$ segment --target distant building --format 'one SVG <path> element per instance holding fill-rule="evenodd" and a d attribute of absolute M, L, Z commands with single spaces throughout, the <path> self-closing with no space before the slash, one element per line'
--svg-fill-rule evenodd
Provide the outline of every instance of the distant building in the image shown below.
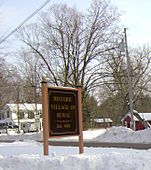
<path fill-rule="evenodd" d="M 22 104 L 6 104 L 2 110 L 0 112 L 0 126 L 9 126 L 13 124 L 14 125 L 18 125 L 20 130 L 22 130 L 25 124 L 33 124 L 35 129 L 40 130 L 42 126 L 42 104 L 31 104 L 26 103 Z"/>
<path fill-rule="evenodd" d="M 92 121 L 94 121 L 94 127 L 97 128 L 105 128 L 112 127 L 112 124 L 113 122 L 111 118 L 96 118 Z"/>
<path fill-rule="evenodd" d="M 146 125 L 148 128 L 151 126 L 151 113 L 139 113 L 134 111 L 133 120 L 134 120 L 135 130 L 138 131 L 136 130 L 141 130 L 145 129 Z M 131 127 L 131 115 L 132 114 L 128 113 L 121 119 L 123 120 L 121 120 L 123 125 L 129 128 Z"/>

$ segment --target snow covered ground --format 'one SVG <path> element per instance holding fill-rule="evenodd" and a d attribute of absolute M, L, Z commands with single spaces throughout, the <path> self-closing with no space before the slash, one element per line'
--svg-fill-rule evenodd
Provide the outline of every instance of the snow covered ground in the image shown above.
<path fill-rule="evenodd" d="M 0 135 L 0 141 L 7 140 L 15 140 L 15 142 L 9 143 L 0 142 L 0 170 L 151 170 L 151 149 L 145 150 L 126 149 L 120 148 L 84 148 L 84 153 L 79 155 L 78 152 L 79 151 L 78 147 L 67 147 L 49 146 L 49 156 L 43 156 L 43 144 L 36 141 L 37 140 L 42 140 L 42 133 L 34 134 L 10 135 Z M 122 142 L 145 143 L 151 143 L 151 129 L 141 131 L 133 132 L 132 130 L 122 127 L 113 127 L 106 130 L 92 130 L 84 132 L 84 140 L 102 141 L 113 142 Z M 74 136 L 67 139 L 66 140 L 76 140 Z M 64 138 L 62 140 L 66 139 Z"/>

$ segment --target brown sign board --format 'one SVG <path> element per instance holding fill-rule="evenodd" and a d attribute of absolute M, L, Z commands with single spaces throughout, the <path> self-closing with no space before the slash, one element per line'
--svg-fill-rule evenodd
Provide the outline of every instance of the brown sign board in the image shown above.
<path fill-rule="evenodd" d="M 62 88 L 60 89 L 48 88 L 48 112 L 49 136 L 51 137 L 55 136 L 72 135 L 78 135 L 79 133 L 79 126 L 78 107 L 78 92 L 79 91 L 70 89 L 66 90 Z"/>

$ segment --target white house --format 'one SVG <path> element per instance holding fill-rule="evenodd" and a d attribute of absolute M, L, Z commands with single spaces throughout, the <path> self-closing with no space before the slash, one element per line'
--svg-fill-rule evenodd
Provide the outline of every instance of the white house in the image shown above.
<path fill-rule="evenodd" d="M 0 111 L 0 123 L 1 127 L 3 125 L 9 126 L 7 125 L 19 125 L 20 130 L 22 130 L 25 124 L 33 124 L 35 127 L 35 129 L 40 130 L 42 126 L 42 104 L 31 104 L 25 103 L 23 104 L 6 104 L 3 109 L 3 110 Z"/>

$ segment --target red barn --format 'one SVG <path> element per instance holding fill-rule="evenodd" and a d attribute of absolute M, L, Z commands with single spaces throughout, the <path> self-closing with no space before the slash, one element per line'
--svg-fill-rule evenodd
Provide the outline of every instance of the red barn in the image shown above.
<path fill-rule="evenodd" d="M 135 128 L 136 132 L 137 130 L 141 130 L 145 129 L 145 123 L 148 127 L 151 126 L 151 113 L 138 113 L 134 112 L 133 118 L 134 120 Z M 122 124 L 127 127 L 130 128 L 131 120 L 131 114 L 129 113 L 125 115 L 122 119 Z M 136 116 L 134 115 L 137 114 Z"/>

